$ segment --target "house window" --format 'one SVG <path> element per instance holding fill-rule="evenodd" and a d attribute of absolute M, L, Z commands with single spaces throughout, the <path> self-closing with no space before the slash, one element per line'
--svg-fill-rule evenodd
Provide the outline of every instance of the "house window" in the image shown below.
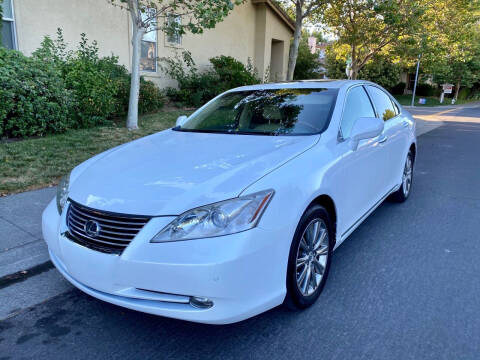
<path fill-rule="evenodd" d="M 179 26 L 181 23 L 181 15 L 170 14 L 168 15 L 167 16 L 167 28 L 171 30 L 167 35 L 167 43 L 173 44 L 176 45 L 180 45 L 181 43 L 181 35 L 179 31 Z"/>
<path fill-rule="evenodd" d="M 16 49 L 17 47 L 16 41 L 15 24 L 14 17 L 13 0 L 4 0 L 2 4 L 3 9 L 2 24 L 2 45 L 7 48 L 12 49 Z"/>
<path fill-rule="evenodd" d="M 150 20 L 150 25 L 142 39 L 141 46 L 140 71 L 156 72 L 157 70 L 157 29 L 156 31 L 157 25 L 155 21 Z M 145 21 L 149 18 L 156 16 L 154 15 L 155 9 L 150 9 L 143 13 L 142 14 L 142 20 Z"/>

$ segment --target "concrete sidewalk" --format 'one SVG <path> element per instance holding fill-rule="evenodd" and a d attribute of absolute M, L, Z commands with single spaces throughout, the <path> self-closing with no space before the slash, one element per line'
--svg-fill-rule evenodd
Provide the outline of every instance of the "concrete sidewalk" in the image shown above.
<path fill-rule="evenodd" d="M 25 270 L 49 260 L 46 245 L 42 238 L 41 225 L 41 216 L 42 212 L 49 202 L 55 195 L 56 190 L 55 186 L 39 190 L 31 191 L 4 197 L 0 197 L 0 232 L 2 236 L 0 239 L 0 278 L 20 271 Z"/>

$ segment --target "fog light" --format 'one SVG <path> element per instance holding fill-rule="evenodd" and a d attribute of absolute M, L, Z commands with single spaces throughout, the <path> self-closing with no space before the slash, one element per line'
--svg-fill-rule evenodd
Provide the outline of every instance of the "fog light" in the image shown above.
<path fill-rule="evenodd" d="M 205 297 L 197 297 L 193 296 L 191 297 L 190 298 L 190 305 L 196 308 L 205 309 L 211 308 L 213 306 L 213 302 L 209 299 Z"/>

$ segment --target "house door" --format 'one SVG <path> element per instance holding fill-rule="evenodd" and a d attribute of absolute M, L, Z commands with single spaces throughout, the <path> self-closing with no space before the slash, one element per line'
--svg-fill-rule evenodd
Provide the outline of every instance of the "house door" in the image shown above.
<path fill-rule="evenodd" d="M 284 41 L 277 40 L 272 38 L 271 48 L 270 71 L 270 81 L 274 82 L 279 81 L 285 80 L 284 67 Z"/>

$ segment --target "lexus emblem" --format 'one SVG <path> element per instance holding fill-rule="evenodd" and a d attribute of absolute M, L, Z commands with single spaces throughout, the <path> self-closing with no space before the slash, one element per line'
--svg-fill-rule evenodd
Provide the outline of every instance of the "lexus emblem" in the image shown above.
<path fill-rule="evenodd" d="M 85 223 L 84 227 L 85 233 L 89 236 L 93 238 L 95 238 L 99 235 L 101 228 L 99 223 L 93 220 L 89 220 Z"/>

